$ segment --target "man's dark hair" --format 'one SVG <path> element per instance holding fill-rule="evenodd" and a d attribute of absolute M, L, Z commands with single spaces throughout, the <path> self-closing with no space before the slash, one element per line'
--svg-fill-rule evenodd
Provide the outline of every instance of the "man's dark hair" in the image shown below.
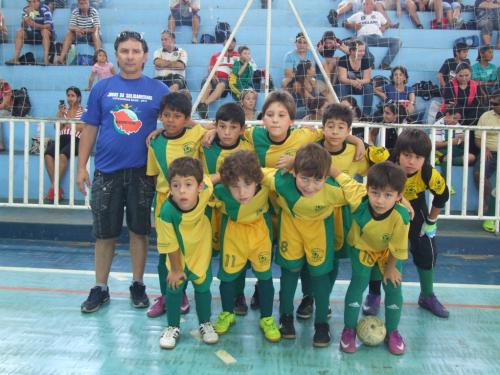
<path fill-rule="evenodd" d="M 164 108 L 182 113 L 187 118 L 191 116 L 192 104 L 188 97 L 182 93 L 176 92 L 171 92 L 163 97 L 160 106 L 160 115 L 166 109 Z"/>
<path fill-rule="evenodd" d="M 188 177 L 193 176 L 199 185 L 203 180 L 203 169 L 202 164 L 200 160 L 189 157 L 181 157 L 174 160 L 169 166 L 167 176 L 168 183 L 171 184 L 172 179 L 176 176 Z"/>
<path fill-rule="evenodd" d="M 141 43 L 143 50 L 144 54 L 148 52 L 148 46 L 146 41 L 145 41 L 140 33 L 133 31 L 122 31 L 117 37 L 115 40 L 114 45 L 115 52 L 119 51 L 118 50 L 119 45 L 124 42 L 130 40 L 135 40 Z"/>
<path fill-rule="evenodd" d="M 243 108 L 237 103 L 226 103 L 219 107 L 219 109 L 217 110 L 215 119 L 216 123 L 221 120 L 223 121 L 236 122 L 242 127 L 245 125 L 245 114 Z"/>

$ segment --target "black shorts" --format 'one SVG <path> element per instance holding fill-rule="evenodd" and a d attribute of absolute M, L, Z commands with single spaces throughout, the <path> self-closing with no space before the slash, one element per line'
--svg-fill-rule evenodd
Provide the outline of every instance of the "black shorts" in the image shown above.
<path fill-rule="evenodd" d="M 228 79 L 220 78 L 214 76 L 211 81 L 210 84 L 210 90 L 214 90 L 219 83 L 224 83 L 225 87 L 225 91 L 222 93 L 221 98 L 225 98 L 230 92 L 229 85 L 229 81 Z M 201 85 L 200 89 L 205 85 L 206 79 L 203 79 Z"/>
<path fill-rule="evenodd" d="M 187 87 L 185 79 L 182 75 L 178 74 L 169 74 L 166 76 L 159 76 L 154 78 L 158 80 L 159 80 L 166 84 L 169 88 L 174 84 L 178 85 L 180 90 L 185 88 Z"/>
<path fill-rule="evenodd" d="M 90 203 L 93 216 L 93 227 L 94 233 L 97 239 L 111 239 L 116 238 L 120 235 L 123 224 L 124 210 L 126 206 L 126 221 L 128 229 L 134 233 L 140 235 L 146 235 L 150 232 L 151 224 L 151 207 L 155 189 L 153 177 L 145 175 L 146 167 L 120 170 L 109 174 L 95 170 L 91 191 L 91 199 Z"/>
<path fill-rule="evenodd" d="M 59 149 L 60 155 L 65 155 L 68 160 L 71 156 L 71 135 L 64 134 L 59 136 Z M 52 158 L 55 158 L 55 141 L 50 141 L 48 144 L 44 155 L 52 156 Z M 79 138 L 75 138 L 75 151 L 74 155 L 77 156 L 78 154 L 78 150 Z"/>
<path fill-rule="evenodd" d="M 42 36 L 40 31 L 39 30 L 25 29 L 25 36 L 24 43 L 27 44 L 37 45 L 38 44 L 42 44 Z M 50 40 L 53 41 L 54 39 L 54 34 L 52 31 L 50 34 Z"/>

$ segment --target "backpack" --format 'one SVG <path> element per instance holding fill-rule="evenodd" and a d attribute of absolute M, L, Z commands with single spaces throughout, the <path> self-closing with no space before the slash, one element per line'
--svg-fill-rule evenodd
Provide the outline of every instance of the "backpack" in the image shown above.
<path fill-rule="evenodd" d="M 414 84 L 412 87 L 414 90 L 416 96 L 421 96 L 424 100 L 428 101 L 429 100 L 433 97 L 441 97 L 441 93 L 439 87 L 431 82 L 432 81 L 421 81 L 419 82 Z"/>
<path fill-rule="evenodd" d="M 231 29 L 229 23 L 225 22 L 217 22 L 216 26 L 215 27 L 215 35 L 216 43 L 222 43 L 227 40 L 227 39 L 231 33 Z"/>
<path fill-rule="evenodd" d="M 377 75 L 372 78 L 372 81 L 374 88 L 381 87 L 391 84 L 391 82 L 389 78 L 385 76 L 381 75 Z"/>
<path fill-rule="evenodd" d="M 19 59 L 19 64 L 22 65 L 35 65 L 36 63 L 34 55 L 32 52 L 27 52 L 27 53 L 20 56 Z"/>
<path fill-rule="evenodd" d="M 212 44 L 216 43 L 216 39 L 213 35 L 209 34 L 202 34 L 200 38 L 200 43 L 203 44 Z"/>
<path fill-rule="evenodd" d="M 30 113 L 31 109 L 31 104 L 27 89 L 25 87 L 21 87 L 21 88 L 17 90 L 13 90 L 13 99 L 12 116 L 17 117 L 25 117 Z"/>

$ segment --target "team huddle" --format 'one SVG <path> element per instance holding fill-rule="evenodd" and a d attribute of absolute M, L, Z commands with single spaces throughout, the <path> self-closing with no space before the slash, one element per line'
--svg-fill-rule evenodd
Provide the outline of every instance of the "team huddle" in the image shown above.
<path fill-rule="evenodd" d="M 434 242 L 437 216 L 449 197 L 445 179 L 430 165 L 431 141 L 424 132 L 414 129 L 404 130 L 399 136 L 394 150 L 364 145 L 360 139 L 351 135 L 352 114 L 348 107 L 332 103 L 324 112 L 322 129 L 306 128 L 291 128 L 295 114 L 295 102 L 285 91 L 275 91 L 268 96 L 263 107 L 263 127 L 246 128 L 243 110 L 235 102 L 220 106 L 216 116 L 215 129 L 206 129 L 199 125 L 190 125 L 191 101 L 182 94 L 174 93 L 165 96 L 160 107 L 160 118 L 165 128 L 150 142 L 146 174 L 157 177 L 154 212 L 159 254 L 158 272 L 162 296 L 156 303 L 167 312 L 168 324 L 160 339 L 160 347 L 167 349 L 174 348 L 180 336 L 180 316 L 187 282 L 192 281 L 202 340 L 212 345 L 234 325 L 243 294 L 246 270 L 251 267 L 257 281 L 251 307 L 260 308 L 260 330 L 269 342 L 296 338 L 293 300 L 300 276 L 304 296 L 297 317 L 310 318 L 315 305 L 313 346 L 327 347 L 331 340 L 328 320 L 330 313 L 329 300 L 339 269 L 339 258 L 351 258 L 352 278 L 345 297 L 344 324 L 340 345 L 342 352 L 356 352 L 356 326 L 361 305 L 365 314 L 376 315 L 379 311 L 381 282 L 385 292 L 386 344 L 392 354 L 403 354 L 406 345 L 398 329 L 403 302 L 401 286 L 403 261 L 408 258 L 408 241 L 420 277 L 421 289 L 419 305 L 438 316 L 447 317 L 449 313 L 433 294 L 433 271 L 437 254 Z M 222 310 L 215 323 L 211 323 L 211 260 L 214 255 L 221 259 L 218 273 Z M 274 289 L 271 264 L 273 260 L 281 269 L 279 297 L 279 326 L 273 318 Z M 434 196 L 429 212 L 424 195 L 428 189 Z M 362 295 L 369 284 L 371 290 L 363 304 Z M 356 181 L 361 176 L 368 176 L 366 185 Z"/>

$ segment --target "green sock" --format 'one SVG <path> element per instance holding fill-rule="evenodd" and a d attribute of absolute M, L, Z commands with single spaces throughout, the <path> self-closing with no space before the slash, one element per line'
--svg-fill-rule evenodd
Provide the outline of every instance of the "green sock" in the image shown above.
<path fill-rule="evenodd" d="M 220 281 L 220 292 L 222 307 L 223 312 L 228 312 L 233 313 L 234 307 L 235 289 L 238 279 L 234 279 L 236 280 L 230 282 Z"/>
<path fill-rule="evenodd" d="M 199 324 L 205 323 L 210 321 L 211 313 L 211 302 L 212 298 L 211 293 L 209 290 L 205 292 L 197 292 L 195 289 L 195 296 L 196 310 L 199 322 Z"/>
<path fill-rule="evenodd" d="M 325 274 L 320 276 L 311 276 L 311 285 L 316 308 L 315 313 L 315 323 L 323 323 L 327 322 L 328 318 L 328 311 L 330 291 L 331 289 L 330 276 L 329 274 Z"/>
<path fill-rule="evenodd" d="M 302 292 L 303 296 L 312 296 L 311 280 L 311 276 L 309 271 L 307 265 L 304 265 L 301 271 L 300 275 Z"/>
<path fill-rule="evenodd" d="M 433 274 L 434 272 L 432 268 L 428 270 L 426 270 L 417 267 L 417 270 L 419 275 L 421 290 L 421 292 L 423 296 L 427 296 L 433 294 Z"/>
<path fill-rule="evenodd" d="M 494 198 L 491 194 L 488 199 L 488 208 L 486 212 L 486 215 L 489 216 L 494 216 L 495 214 L 495 196 Z"/>
<path fill-rule="evenodd" d="M 168 326 L 180 327 L 180 309 L 182 298 L 182 286 L 177 290 L 173 291 L 168 287 L 166 293 L 167 299 L 166 303 Z"/>
<path fill-rule="evenodd" d="M 166 265 L 166 259 L 167 255 L 165 254 L 159 254 L 159 258 L 157 268 L 159 280 L 161 295 L 164 296 L 166 295 L 167 283 L 166 279 L 167 281 L 168 271 Z"/>
<path fill-rule="evenodd" d="M 281 269 L 280 288 L 279 297 L 280 295 L 280 315 L 285 314 L 293 314 L 294 308 L 293 304 L 299 276 L 300 272 L 293 272 L 282 267 Z M 260 282 L 259 284 L 259 291 L 260 289 Z"/>
<path fill-rule="evenodd" d="M 361 264 L 357 256 L 356 257 L 357 249 L 356 253 L 352 254 L 351 257 L 352 274 L 350 283 L 345 296 L 344 319 L 344 325 L 348 328 L 355 328 L 357 324 L 363 293 L 369 283 L 371 275 L 371 268 Z"/>
<path fill-rule="evenodd" d="M 258 289 L 260 305 L 261 318 L 272 316 L 274 297 L 274 290 L 273 281 L 271 277 L 270 279 L 266 280 L 259 280 L 259 287 Z"/>
<path fill-rule="evenodd" d="M 335 283 L 338 276 L 339 264 L 339 260 L 337 259 L 335 259 L 333 263 L 333 268 L 331 272 L 329 273 L 330 289 L 330 295 L 332 291 Z"/>
<path fill-rule="evenodd" d="M 237 296 L 244 295 L 245 283 L 246 273 L 246 269 L 245 267 L 240 273 L 238 277 L 235 281 L 236 281 L 235 288 L 235 296 Z"/>
<path fill-rule="evenodd" d="M 402 293 L 401 285 L 395 288 L 392 283 L 388 280 L 387 285 L 384 285 L 385 297 L 385 322 L 386 328 L 388 333 L 398 329 L 398 327 L 400 320 L 403 300 Z"/>

